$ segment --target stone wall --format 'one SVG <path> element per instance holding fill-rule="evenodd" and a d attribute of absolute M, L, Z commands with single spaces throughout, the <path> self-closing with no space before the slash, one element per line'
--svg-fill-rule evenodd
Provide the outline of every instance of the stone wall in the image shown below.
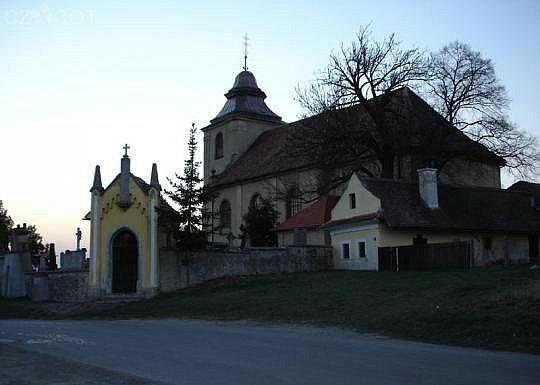
<path fill-rule="evenodd" d="M 25 274 L 28 294 L 32 293 L 34 277 L 47 275 L 48 279 L 48 286 L 49 300 L 63 302 L 81 302 L 87 300 L 88 294 L 88 270 L 70 271 L 65 271 L 59 270 L 57 271 L 50 271 L 42 273 L 29 273 Z"/>
<path fill-rule="evenodd" d="M 246 251 L 211 251 L 189 252 L 180 253 L 176 251 L 164 249 L 160 250 L 160 291 L 169 292 L 192 286 L 214 279 L 227 276 L 253 276 L 267 274 L 287 272 L 300 272 L 329 270 L 332 265 L 332 248 L 323 246 L 292 246 L 284 248 L 252 248 Z"/>

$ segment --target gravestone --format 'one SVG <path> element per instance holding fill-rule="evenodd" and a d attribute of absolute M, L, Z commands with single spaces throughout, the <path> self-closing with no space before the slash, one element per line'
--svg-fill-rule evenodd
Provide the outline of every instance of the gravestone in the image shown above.
<path fill-rule="evenodd" d="M 3 272 L 3 280 L 1 290 L 1 295 L 5 297 L 22 297 L 26 295 L 26 290 L 25 283 L 23 262 L 21 256 L 17 253 L 9 253 L 5 257 Z"/>
<path fill-rule="evenodd" d="M 61 270 L 83 270 L 86 257 L 86 250 L 84 248 L 78 251 L 73 251 L 67 250 L 63 253 L 61 253 Z"/>
<path fill-rule="evenodd" d="M 49 281 L 47 273 L 42 273 L 38 272 L 33 275 L 32 294 L 32 302 L 40 302 L 49 300 Z"/>
<path fill-rule="evenodd" d="M 40 255 L 40 259 L 39 270 L 41 272 L 47 270 L 47 258 L 45 254 L 41 254 L 43 255 Z"/>
<path fill-rule="evenodd" d="M 47 269 L 50 270 L 55 270 L 58 268 L 57 265 L 56 260 L 55 245 L 54 243 L 50 243 L 49 246 L 49 252 L 47 260 Z"/>

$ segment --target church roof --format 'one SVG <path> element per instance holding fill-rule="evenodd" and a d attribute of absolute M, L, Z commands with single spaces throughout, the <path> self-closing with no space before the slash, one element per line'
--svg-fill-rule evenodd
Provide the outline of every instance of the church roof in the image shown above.
<path fill-rule="evenodd" d="M 229 118 L 241 116 L 267 120 L 281 122 L 281 118 L 269 109 L 264 100 L 267 96 L 258 86 L 254 75 L 249 71 L 242 71 L 236 77 L 233 87 L 224 96 L 228 99 L 222 109 L 211 122 L 213 124 L 218 123 Z"/>
<path fill-rule="evenodd" d="M 331 211 L 339 199 L 337 196 L 324 196 L 314 203 L 283 222 L 275 228 L 279 231 L 284 231 L 293 230 L 296 228 L 315 228 L 327 222 L 331 219 Z"/>
<path fill-rule="evenodd" d="M 364 187 L 381 201 L 381 208 L 380 212 L 330 222 L 324 225 L 325 228 L 352 223 L 356 223 L 377 218 L 383 221 L 391 228 L 419 228 L 423 229 L 465 231 L 524 232 L 536 231 L 540 230 L 540 211 L 531 205 L 530 194 L 521 192 L 494 188 L 444 185 L 438 184 L 439 209 L 429 209 L 419 194 L 419 185 L 415 183 L 379 178 L 360 178 Z"/>
<path fill-rule="evenodd" d="M 540 184 L 536 183 L 529 182 L 523 181 L 518 181 L 508 188 L 508 190 L 514 191 L 518 191 L 527 192 L 533 195 L 538 202 L 539 204 L 540 202 Z"/>
<path fill-rule="evenodd" d="M 217 186 L 234 184 L 309 167 L 314 165 L 313 160 L 303 156 L 287 156 L 288 146 L 292 133 L 300 127 L 314 129 L 318 129 L 323 118 L 322 114 L 287 124 L 280 125 L 261 134 L 247 150 L 231 165 L 211 182 L 211 186 Z M 399 101 L 406 98 L 407 113 L 424 124 L 427 130 L 442 126 L 450 131 L 445 149 L 448 152 L 457 151 L 461 154 L 469 154 L 470 159 L 479 160 L 484 162 L 501 166 L 504 165 L 504 160 L 489 150 L 483 145 L 472 140 L 456 128 L 448 123 L 422 99 L 406 87 L 401 89 L 394 91 L 394 99 Z M 367 113 L 359 104 L 343 109 L 343 114 L 352 109 L 358 109 L 358 117 L 367 116 Z M 406 137 L 402 139 L 413 142 L 413 138 Z"/>

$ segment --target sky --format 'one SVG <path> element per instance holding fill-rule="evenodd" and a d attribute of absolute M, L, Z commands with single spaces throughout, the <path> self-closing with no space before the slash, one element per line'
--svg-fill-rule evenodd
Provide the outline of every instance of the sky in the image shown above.
<path fill-rule="evenodd" d="M 131 172 L 149 181 L 152 162 L 157 162 L 162 186 L 168 187 L 165 178 L 181 171 L 187 150 L 188 129 L 193 121 L 201 129 L 219 112 L 225 101 L 223 94 L 230 89 L 243 64 L 243 34 L 249 35 L 248 66 L 267 95 L 267 105 L 286 121 L 294 121 L 302 111 L 295 99 L 295 86 L 307 84 L 328 62 L 328 55 L 342 43 L 349 44 L 361 26 L 370 24 L 375 38 L 380 39 L 394 32 L 405 48 L 412 47 L 433 51 L 454 40 L 464 41 L 493 61 L 497 75 L 512 99 L 510 118 L 521 128 L 540 136 L 540 1 L 426 1 L 203 1 L 0 1 L 0 197 L 15 223 L 34 223 L 46 242 L 55 242 L 57 252 L 75 248 L 75 233 L 77 226 L 83 230 L 82 247 L 88 247 L 89 223 L 81 219 L 90 208 L 90 190 L 95 165 L 100 164 L 104 186 L 119 172 L 123 144 L 130 144 Z"/>

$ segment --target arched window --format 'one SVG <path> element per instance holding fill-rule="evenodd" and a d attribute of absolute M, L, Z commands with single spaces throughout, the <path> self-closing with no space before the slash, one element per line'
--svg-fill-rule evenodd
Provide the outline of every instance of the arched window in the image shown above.
<path fill-rule="evenodd" d="M 224 229 L 230 229 L 231 225 L 231 206 L 228 200 L 224 199 L 221 203 L 219 211 L 219 223 L 221 228 Z"/>
<path fill-rule="evenodd" d="M 215 159 L 218 159 L 223 157 L 223 135 L 222 133 L 218 133 L 216 136 L 215 141 Z"/>
<path fill-rule="evenodd" d="M 288 190 L 286 197 L 286 218 L 290 218 L 299 212 L 302 208 L 302 202 L 300 197 L 300 193 L 297 187 L 295 186 Z"/>
<path fill-rule="evenodd" d="M 258 193 L 254 193 L 251 198 L 250 200 L 249 207 L 252 208 L 259 208 L 261 207 L 263 203 L 263 199 L 261 195 Z"/>

